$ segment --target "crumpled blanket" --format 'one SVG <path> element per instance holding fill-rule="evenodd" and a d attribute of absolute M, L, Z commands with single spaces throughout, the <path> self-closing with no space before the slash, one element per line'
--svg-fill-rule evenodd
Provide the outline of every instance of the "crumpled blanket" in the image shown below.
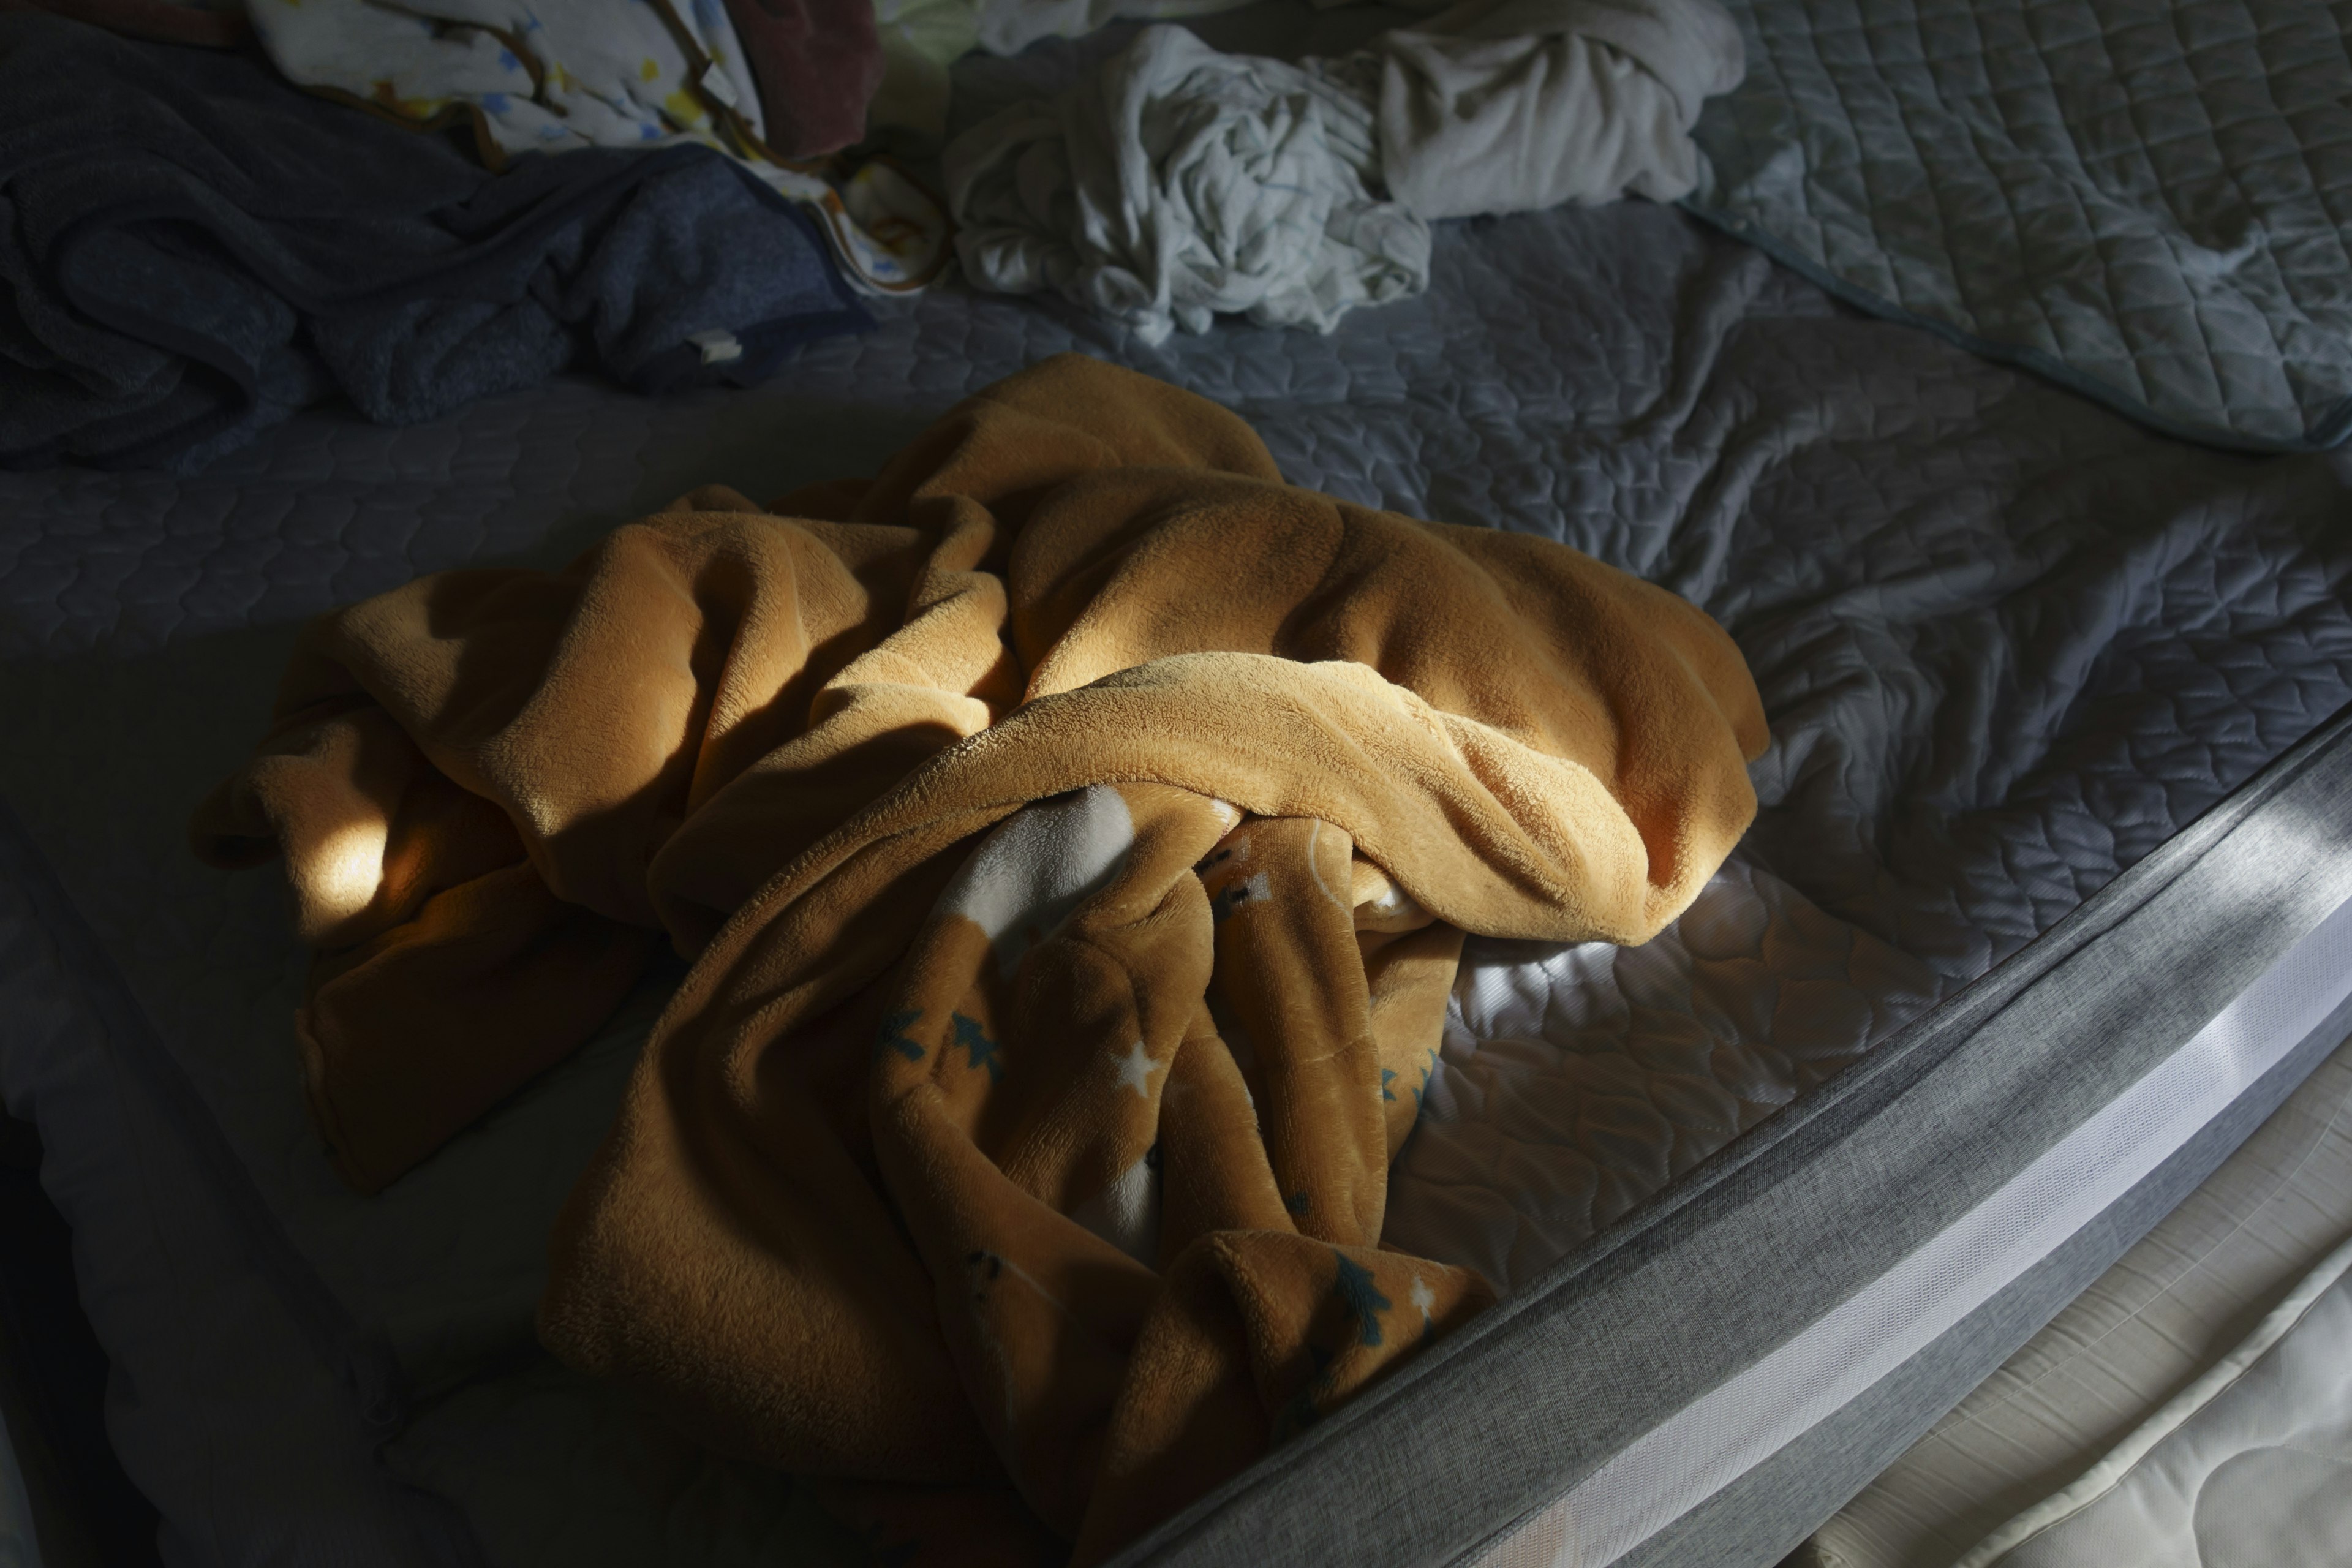
<path fill-rule="evenodd" d="M 411 423 L 590 362 L 641 390 L 765 377 L 795 343 L 869 324 L 801 212 L 699 147 L 524 159 L 496 177 L 455 146 L 298 90 L 243 55 L 139 43 L 42 13 L 0 13 L 0 207 L 13 216 L 0 241 L 0 465 L 37 466 L 70 458 L 117 466 L 194 467 L 304 405 L 339 393 L 380 423 Z"/>
<path fill-rule="evenodd" d="M 1430 236 L 1425 223 L 1367 189 L 1377 161 L 1371 107 L 1307 69 L 1265 58 L 1223 55 L 1178 26 L 1149 27 L 1092 78 L 1052 100 L 1013 103 L 950 142 L 942 157 L 965 274 L 993 292 L 1055 292 L 1158 343 L 1176 326 L 1204 332 L 1217 312 L 1239 313 L 1260 324 L 1331 330 L 1351 307 L 1417 294 L 1428 282 Z"/>
<path fill-rule="evenodd" d="M 646 1046 L 616 1125 L 558 1224 L 541 1333 L 566 1361 L 628 1382 L 715 1447 L 824 1477 L 891 1552 L 964 1559 L 981 1540 L 1094 1562 L 1385 1373 L 1491 1300 L 1475 1275 L 1380 1247 L 1388 1163 L 1413 1123 L 1464 933 L 1640 942 L 1689 902 L 1753 815 L 1745 763 L 1768 739 L 1756 690 L 1730 639 L 1689 604 L 1546 539 L 1412 521 L 1285 486 L 1261 442 L 1229 412 L 1137 374 L 1066 354 L 998 384 L 949 413 L 873 479 L 814 487 L 766 510 L 716 488 L 614 533 L 563 572 L 450 572 L 324 617 L 305 632 L 258 754 L 196 814 L 195 843 L 216 864 L 283 858 L 317 968 L 298 1030 L 313 1107 L 344 1171 L 364 1187 L 389 1181 L 594 1027 L 659 931 L 696 961 Z"/>
<path fill-rule="evenodd" d="M 539 9 L 521 0 L 252 0 L 249 11 L 258 38 L 287 79 L 425 127 L 469 122 L 488 162 L 524 152 L 698 144 L 735 159 L 747 173 L 812 211 L 852 282 L 871 293 L 914 292 L 933 279 L 948 257 L 946 216 L 918 185 L 872 163 L 838 191 L 817 173 L 785 161 L 842 146 L 863 136 L 866 102 L 881 79 L 880 45 L 869 0 L 577 0 Z M 815 76 L 825 83 L 819 100 L 794 99 L 787 114 L 768 115 L 762 91 L 789 94 Z M 761 19 L 748 47 L 730 17 L 730 7 Z"/>
<path fill-rule="evenodd" d="M 1716 0 L 1468 0 L 1341 59 L 1286 63 L 1218 53 L 1179 27 L 1149 27 L 1089 80 L 1050 100 L 1011 104 L 956 138 L 942 153 L 961 264 L 979 287 L 1009 294 L 1054 291 L 1157 342 L 1175 326 L 1202 332 L 1217 312 L 1243 313 L 1257 323 L 1331 330 L 1352 307 L 1414 294 L 1428 281 L 1429 220 L 1616 200 L 1626 192 L 1672 201 L 1695 185 L 1698 158 L 1689 133 L 1706 99 L 1738 85 L 1745 66 L 1739 32 Z"/>

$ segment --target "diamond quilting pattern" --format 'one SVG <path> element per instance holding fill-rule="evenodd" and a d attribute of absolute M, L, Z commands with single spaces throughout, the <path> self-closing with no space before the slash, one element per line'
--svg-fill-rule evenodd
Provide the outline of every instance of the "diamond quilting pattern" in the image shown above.
<path fill-rule="evenodd" d="M 2352 5 L 2337 0 L 1912 0 L 1901 5 L 1857 5 L 1851 0 L 1748 0 L 1734 5 L 1749 44 L 1748 80 L 1708 109 L 1696 133 L 1713 169 L 1694 204 L 1896 312 L 1984 341 L 2159 426 L 2256 447 L 2334 445 L 2352 427 Z"/>

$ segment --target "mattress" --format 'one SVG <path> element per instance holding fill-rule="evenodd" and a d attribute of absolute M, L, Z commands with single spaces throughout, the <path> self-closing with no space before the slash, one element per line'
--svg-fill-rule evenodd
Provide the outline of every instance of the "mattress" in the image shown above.
<path fill-rule="evenodd" d="M 1797 1568 L 1949 1568 L 2005 1525 L 2069 1490 L 2219 1369 L 2240 1372 L 2266 1320 L 2352 1236 L 2352 1041 L 2339 1046 L 2260 1128 L 2183 1202 L 1807 1541 Z M 2218 1531 L 2214 1561 L 2280 1561 L 2231 1542 Z M 2210 1444 L 2201 1469 L 2208 1478 L 2247 1446 Z M 2236 1516 L 2225 1486 L 2212 1510 L 2198 1510 L 2209 1529 Z M 2325 1548 L 2332 1534 L 2321 1530 L 2305 1538 L 2309 1548 Z"/>
<path fill-rule="evenodd" d="M 482 560 L 556 563 L 607 528 L 705 481 L 763 495 L 877 464 L 957 396 L 1046 353 L 1077 348 L 1166 377 L 1238 410 L 1294 481 L 1411 513 L 1558 537 L 1696 600 L 1740 641 L 1774 721 L 1758 824 L 1734 862 L 1666 935 L 1639 950 L 1472 942 L 1423 1122 L 1394 1169 L 1389 1240 L 1488 1271 L 1505 1306 L 1130 1550 L 1127 1562 L 1462 1561 L 1496 1545 L 1957 1223 L 2181 1048 L 2352 895 L 2352 753 L 2334 716 L 2352 696 L 2352 541 L 2338 526 L 2352 467 L 2326 455 L 2254 462 L 2167 443 L 2064 392 L 1838 304 L 1820 289 L 1678 213 L 1638 203 L 1442 226 L 1425 297 L 1352 317 L 1328 338 L 1230 326 L 1152 348 L 1056 307 L 941 291 L 879 306 L 872 336 L 811 346 L 770 388 L 650 401 L 571 381 L 396 431 L 318 411 L 192 478 L 71 472 L 0 477 L 1 1089 L 48 1144 L 45 1183 L 75 1226 L 85 1306 L 118 1365 L 109 1415 L 125 1466 L 160 1509 L 173 1563 L 827 1563 L 853 1552 L 787 1479 L 719 1460 L 537 1352 L 529 1329 L 547 1223 L 601 1131 L 671 973 L 655 976 L 590 1046 L 375 1200 L 341 1190 L 303 1119 L 289 1030 L 303 965 L 268 879 L 204 871 L 183 847 L 184 812 L 259 732 L 275 673 L 300 618 L 434 570 Z M 2095 1276 L 2301 1060 L 2294 1048 L 2160 1155 L 2154 1168 L 1987 1300 L 1810 1425 L 1657 1482 L 1621 1465 L 1623 1528 L 1578 1552 L 1700 1551 L 1707 1562 L 1771 1562 L 2053 1310 L 2063 1281 Z M 1904 1438 L 1816 1454 L 1800 1487 L 1773 1468 L 1862 1421 Z M 1046 78 L 1091 57 L 1054 45 L 1001 68 Z"/>

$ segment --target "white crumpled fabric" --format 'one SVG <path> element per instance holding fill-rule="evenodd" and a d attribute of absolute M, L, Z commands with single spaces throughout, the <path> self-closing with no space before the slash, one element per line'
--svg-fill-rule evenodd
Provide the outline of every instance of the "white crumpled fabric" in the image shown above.
<path fill-rule="evenodd" d="M 1330 330 L 1350 307 L 1417 293 L 1427 282 L 1431 236 L 1421 219 L 1370 193 L 1366 179 L 1377 158 L 1370 106 L 1310 70 L 1267 59 L 1221 55 L 1179 27 L 1149 27 L 1097 75 L 1055 99 L 1012 105 L 956 139 L 943 154 L 961 263 L 979 286 L 1006 293 L 1054 292 L 1133 329 L 1149 343 L 1163 341 L 1174 326 L 1204 332 L 1217 312 L 1238 312 L 1261 324 Z"/>
<path fill-rule="evenodd" d="M 1696 184 L 1697 153 L 1689 133 L 1706 99 L 1736 88 L 1745 73 L 1744 48 L 1737 25 L 1716 0 L 1467 0 L 1435 17 L 1385 36 L 1369 50 L 1381 62 L 1378 122 L 1382 179 L 1392 196 L 1423 217 L 1435 219 L 1612 201 L 1628 191 L 1663 202 L 1680 198 Z"/>
<path fill-rule="evenodd" d="M 1467 0 L 1342 59 L 1288 63 L 1220 54 L 1180 28 L 1155 26 L 1073 90 L 1005 109 L 950 142 L 943 155 L 963 268 L 979 287 L 1009 294 L 1055 291 L 1159 342 L 1176 325 L 1204 331 L 1216 312 L 1328 331 L 1349 308 L 1418 292 L 1428 279 L 1430 220 L 1614 200 L 1627 192 L 1673 201 L 1695 185 L 1698 155 L 1688 133 L 1706 98 L 1735 87 L 1745 70 L 1740 33 L 1717 0 Z M 1089 15 L 1132 0 L 1055 0 Z"/>

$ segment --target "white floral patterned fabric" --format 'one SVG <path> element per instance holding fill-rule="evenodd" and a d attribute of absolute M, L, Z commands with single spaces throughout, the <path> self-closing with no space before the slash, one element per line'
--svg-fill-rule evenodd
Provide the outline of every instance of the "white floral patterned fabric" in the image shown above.
<path fill-rule="evenodd" d="M 698 142 L 736 158 L 766 183 L 813 209 L 851 282 L 870 293 L 910 292 L 934 277 L 946 256 L 946 216 L 917 189 L 887 170 L 850 184 L 848 202 L 820 176 L 766 155 L 757 85 L 721 0 L 421 0 L 399 6 L 381 0 L 250 0 L 256 31 L 279 71 L 299 84 L 364 103 L 423 126 L 472 120 L 487 157 L 584 148 Z"/>

